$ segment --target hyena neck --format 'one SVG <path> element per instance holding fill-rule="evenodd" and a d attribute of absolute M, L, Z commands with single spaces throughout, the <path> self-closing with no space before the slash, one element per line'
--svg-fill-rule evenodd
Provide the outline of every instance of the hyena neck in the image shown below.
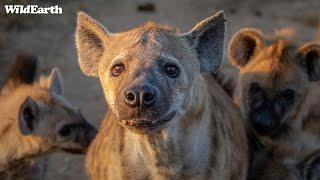
<path fill-rule="evenodd" d="M 5 148 L 1 148 L 0 151 L 0 170 L 8 170 L 13 169 L 18 165 L 22 163 L 27 164 L 31 163 L 34 159 L 41 155 L 46 151 L 42 149 L 42 148 L 40 144 L 39 139 L 35 137 L 24 137 L 19 134 L 17 135 L 18 132 L 12 127 L 7 133 L 0 138 L 0 143 L 2 147 L 7 147 Z"/>
<path fill-rule="evenodd" d="M 193 176 L 196 174 L 203 174 L 203 171 L 207 165 L 210 154 L 212 137 L 211 136 L 211 111 L 208 104 L 210 101 L 205 87 L 195 87 L 196 89 L 191 96 L 192 107 L 188 110 L 178 119 L 174 119 L 169 122 L 166 128 L 146 134 L 136 134 L 128 130 L 124 133 L 128 148 L 129 147 L 135 147 L 134 150 L 130 148 L 131 159 L 135 159 L 137 162 L 132 162 L 132 164 L 138 163 L 141 159 L 147 167 L 153 167 L 158 175 L 166 177 L 174 177 L 183 173 L 184 175 Z M 169 163 L 173 166 L 168 167 Z M 143 159 L 136 158 L 138 157 Z"/>

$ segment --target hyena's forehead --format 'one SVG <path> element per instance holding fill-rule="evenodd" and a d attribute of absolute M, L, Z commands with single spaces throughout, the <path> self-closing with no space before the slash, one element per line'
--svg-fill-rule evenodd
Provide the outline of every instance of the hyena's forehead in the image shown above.
<path fill-rule="evenodd" d="M 292 89 L 298 91 L 303 88 L 306 81 L 307 81 L 307 77 L 297 65 L 291 64 L 285 64 L 277 65 L 277 67 L 274 67 L 274 64 L 270 63 L 270 61 L 264 61 L 267 62 L 258 67 L 253 70 L 243 73 L 242 79 L 246 87 L 250 87 L 250 84 L 257 83 L 262 86 L 262 88 L 266 90 L 272 94 L 276 94 L 281 91 L 288 89 Z"/>
<path fill-rule="evenodd" d="M 262 50 L 256 53 L 256 55 L 251 63 L 250 62 L 246 68 L 246 71 L 251 71 L 262 72 L 265 74 L 269 74 L 269 76 L 275 76 L 273 77 L 280 76 L 284 70 L 285 71 L 286 71 L 290 69 L 294 69 L 297 65 L 297 54 L 296 47 L 293 45 L 287 42 L 283 41 L 279 41 L 275 43 L 268 46 Z"/>
<path fill-rule="evenodd" d="M 178 57 L 184 57 L 187 53 L 187 49 L 181 38 L 179 38 L 174 30 L 149 22 L 132 30 L 117 34 L 113 38 L 110 50 L 106 49 L 107 59 L 111 60 L 124 59 L 130 60 L 133 59 L 138 59 L 145 62 L 149 61 L 151 63 L 158 59 L 165 54 L 169 56 L 177 57 L 175 59 L 181 59 Z"/>
<path fill-rule="evenodd" d="M 279 69 L 281 66 L 285 66 L 289 64 L 296 64 L 297 60 L 297 48 L 294 43 L 293 45 L 292 43 L 281 40 L 280 40 L 268 46 L 259 52 L 256 58 L 255 59 L 256 63 L 258 63 L 262 61 L 269 61 L 270 66 L 268 67 L 270 71 Z"/>

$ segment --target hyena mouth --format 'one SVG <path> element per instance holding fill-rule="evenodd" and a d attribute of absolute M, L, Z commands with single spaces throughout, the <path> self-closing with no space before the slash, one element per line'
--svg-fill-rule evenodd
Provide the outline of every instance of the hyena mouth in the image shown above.
<path fill-rule="evenodd" d="M 71 154 L 86 154 L 87 153 L 87 149 L 61 149 L 64 151 Z"/>
<path fill-rule="evenodd" d="M 156 120 L 151 120 L 143 119 L 136 118 L 138 119 L 120 120 L 120 122 L 121 124 L 125 126 L 130 128 L 141 129 L 152 129 L 156 128 L 169 121 L 175 116 L 176 112 L 172 112 L 167 116 L 163 118 Z"/>

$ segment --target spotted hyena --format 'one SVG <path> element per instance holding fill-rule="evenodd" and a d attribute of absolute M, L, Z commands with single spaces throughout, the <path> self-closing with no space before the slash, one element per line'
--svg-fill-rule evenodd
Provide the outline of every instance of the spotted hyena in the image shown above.
<path fill-rule="evenodd" d="M 87 167 L 90 177 L 94 179 L 181 179 L 189 178 L 200 179 L 245 179 L 247 168 L 247 143 L 243 124 L 236 109 L 231 100 L 217 84 L 210 73 L 216 73 L 221 62 L 225 29 L 224 13 L 220 12 L 199 23 L 187 33 L 180 33 L 169 27 L 149 22 L 127 31 L 119 33 L 111 33 L 95 20 L 83 13 L 79 13 L 76 35 L 76 40 L 80 66 L 85 75 L 99 77 L 109 108 L 108 112 L 100 127 L 100 131 L 89 150 L 87 158 Z"/>
<path fill-rule="evenodd" d="M 257 29 L 247 28 L 239 31 L 231 40 L 229 46 L 229 58 L 239 71 L 237 84 L 233 95 L 236 102 L 239 106 L 243 117 L 246 121 L 249 129 L 249 134 L 262 143 L 265 148 L 270 150 L 270 144 L 277 144 L 274 149 L 285 146 L 291 147 L 295 153 L 302 154 L 309 154 L 320 149 L 320 113 L 319 109 L 320 101 L 320 85 L 318 81 L 320 78 L 320 45 L 316 42 L 301 43 L 293 40 L 288 36 L 267 35 Z M 256 146 L 250 149 L 254 152 L 257 144 L 253 142 L 250 144 Z M 261 165 L 265 166 L 267 160 L 263 160 Z M 288 153 L 286 158 L 290 159 L 290 153 Z M 266 157 L 266 159 L 273 159 L 273 157 Z"/>
<path fill-rule="evenodd" d="M 58 69 L 53 69 L 49 77 L 41 76 L 39 81 L 36 81 L 37 61 L 35 57 L 27 55 L 19 55 L 14 62 L 3 87 L 0 96 L 0 179 L 43 179 L 46 165 L 46 159 L 44 155 L 56 151 L 62 150 L 74 153 L 85 153 L 90 143 L 96 135 L 96 129 L 85 120 L 80 111 L 65 99 L 63 95 L 63 90 L 62 77 Z M 36 160 L 41 157 L 41 160 Z"/>

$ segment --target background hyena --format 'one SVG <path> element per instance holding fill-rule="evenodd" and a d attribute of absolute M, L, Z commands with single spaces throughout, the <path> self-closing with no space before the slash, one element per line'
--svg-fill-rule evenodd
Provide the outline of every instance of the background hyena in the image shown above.
<path fill-rule="evenodd" d="M 25 55 L 20 55 L 16 57 L 0 95 L 0 179 L 39 179 L 43 178 L 44 173 L 40 171 L 44 170 L 46 158 L 37 163 L 36 159 L 44 155 L 60 149 L 68 152 L 79 153 L 85 153 L 96 132 L 95 128 L 88 123 L 82 116 L 79 110 L 70 104 L 63 96 L 63 89 L 62 78 L 57 68 L 53 69 L 49 77 L 40 76 L 40 82 L 35 82 L 37 67 L 37 61 L 34 57 Z"/>
<path fill-rule="evenodd" d="M 298 143 L 297 135 L 301 137 L 300 131 L 315 135 L 320 141 L 320 124 L 318 120 L 320 118 L 317 106 L 320 102 L 319 96 L 320 90 L 318 81 L 320 77 L 320 45 L 316 43 L 308 43 L 300 45 L 296 43 L 280 37 L 271 40 L 256 29 L 243 29 L 234 36 L 230 43 L 229 50 L 229 58 L 239 69 L 239 74 L 237 88 L 235 94 L 235 100 L 239 105 L 243 116 L 259 135 L 268 137 L 273 140 L 286 141 L 290 139 Z M 313 125 L 318 124 L 317 127 L 308 127 L 310 123 Z M 301 140 L 301 146 L 306 146 Z"/>
<path fill-rule="evenodd" d="M 276 150 L 286 146 L 293 148 L 292 152 L 276 154 L 274 153 L 267 153 L 267 155 L 274 154 L 289 159 L 296 154 L 303 157 L 311 153 L 320 147 L 320 112 L 318 108 L 320 104 L 320 85 L 318 81 L 320 77 L 320 45 L 316 43 L 307 43 L 299 45 L 299 43 L 295 42 L 284 36 L 268 36 L 256 29 L 243 29 L 233 36 L 229 46 L 229 57 L 232 63 L 239 68 L 239 73 L 234 98 L 241 110 L 243 116 L 247 123 L 251 138 L 257 141 L 251 141 L 251 149 L 253 154 L 256 149 L 259 154 L 254 159 L 261 162 L 262 167 L 257 166 L 267 172 L 268 168 L 264 168 L 267 161 L 271 159 L 276 161 L 267 166 L 275 169 L 274 174 L 281 173 L 274 168 L 275 162 L 284 165 L 281 161 L 284 158 L 275 158 L 268 156 L 261 158 L 261 148 L 257 147 L 257 144 L 262 143 L 262 147 L 268 151 L 281 152 Z M 258 173 L 253 171 L 255 175 L 260 173 Z"/>
<path fill-rule="evenodd" d="M 236 109 L 228 97 L 210 75 L 200 74 L 207 72 L 216 73 L 220 64 L 222 56 L 225 27 L 223 13 L 219 12 L 198 24 L 187 33 L 181 34 L 170 28 L 150 22 L 128 31 L 113 34 L 107 31 L 102 25 L 83 13 L 78 13 L 78 22 L 76 38 L 80 66 L 84 73 L 91 76 L 99 77 L 110 109 L 100 128 L 101 129 L 89 150 L 87 161 L 87 168 L 92 179 L 190 179 L 245 179 L 247 168 L 247 144 L 243 124 Z"/>

